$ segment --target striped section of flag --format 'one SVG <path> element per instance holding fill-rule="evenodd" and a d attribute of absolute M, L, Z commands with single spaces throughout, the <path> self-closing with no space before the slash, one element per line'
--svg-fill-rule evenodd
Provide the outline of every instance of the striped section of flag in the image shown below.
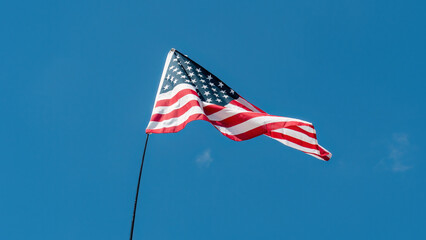
<path fill-rule="evenodd" d="M 172 133 L 180 131 L 190 122 L 196 120 L 204 120 L 209 122 L 224 135 L 232 140 L 239 141 L 247 140 L 261 135 L 265 135 L 291 147 L 328 162 L 332 154 L 318 144 L 315 129 L 311 123 L 297 119 L 272 115 L 266 113 L 259 108 L 248 102 L 215 76 L 186 56 L 176 50 L 172 49 L 168 54 L 156 98 L 151 118 L 145 133 Z"/>

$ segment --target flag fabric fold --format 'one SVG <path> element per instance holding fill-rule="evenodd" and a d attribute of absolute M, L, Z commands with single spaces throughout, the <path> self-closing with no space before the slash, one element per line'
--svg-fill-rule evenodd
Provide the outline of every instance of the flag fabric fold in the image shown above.
<path fill-rule="evenodd" d="M 331 153 L 318 144 L 315 129 L 311 123 L 297 119 L 272 115 L 266 113 L 246 100 L 218 78 L 185 55 L 174 49 L 168 54 L 157 93 L 151 118 L 145 133 L 173 133 L 182 130 L 190 122 L 196 120 L 204 120 L 209 122 L 224 135 L 232 140 L 239 141 L 247 140 L 261 135 L 265 135 L 291 147 L 322 160 L 328 161 L 331 157 Z"/>

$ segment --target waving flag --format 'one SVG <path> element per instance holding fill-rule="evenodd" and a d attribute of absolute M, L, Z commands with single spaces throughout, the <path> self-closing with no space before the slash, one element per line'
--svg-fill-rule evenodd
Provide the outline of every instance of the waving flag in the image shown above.
<path fill-rule="evenodd" d="M 322 160 L 328 161 L 331 157 L 331 153 L 319 145 L 316 138 L 316 132 L 312 124 L 308 122 L 292 118 L 270 115 L 247 101 L 214 75 L 186 56 L 173 48 L 168 54 L 158 90 L 151 118 L 145 133 L 172 133 L 180 131 L 190 122 L 196 120 L 204 120 L 209 122 L 224 135 L 232 140 L 239 141 L 247 140 L 261 135 L 265 135 L 278 141 L 288 146 L 304 152 Z"/>

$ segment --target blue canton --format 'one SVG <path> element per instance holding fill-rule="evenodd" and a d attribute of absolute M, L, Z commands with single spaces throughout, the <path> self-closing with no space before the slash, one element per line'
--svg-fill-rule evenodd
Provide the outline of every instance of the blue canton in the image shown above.
<path fill-rule="evenodd" d="M 208 71 L 186 56 L 175 50 L 170 62 L 161 87 L 160 93 L 165 93 L 170 91 L 179 84 L 189 84 L 194 86 L 198 95 L 203 102 L 224 106 L 233 100 L 239 98 L 238 94 L 219 79 Z"/>

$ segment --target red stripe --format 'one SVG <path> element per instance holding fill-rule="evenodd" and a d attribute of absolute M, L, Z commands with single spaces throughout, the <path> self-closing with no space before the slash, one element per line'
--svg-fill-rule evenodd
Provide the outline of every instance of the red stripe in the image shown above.
<path fill-rule="evenodd" d="M 170 99 L 166 99 L 160 100 L 156 102 L 155 107 L 164 106 L 169 106 L 175 103 L 181 98 L 186 95 L 191 94 L 192 94 L 198 97 L 198 95 L 194 90 L 188 89 L 183 89 L 176 94 Z"/>
<path fill-rule="evenodd" d="M 151 121 L 159 122 L 164 121 L 172 118 L 176 118 L 179 117 L 185 113 L 190 109 L 195 106 L 197 106 L 201 107 L 198 101 L 196 100 L 192 100 L 188 102 L 185 105 L 166 114 L 156 114 L 152 115 L 150 122 Z"/>
<path fill-rule="evenodd" d="M 290 126 L 285 128 L 290 129 L 304 134 L 312 138 L 315 138 L 316 140 L 317 137 L 315 133 L 312 133 L 307 131 L 303 129 L 298 126 Z M 309 125 L 309 126 L 313 128 L 313 126 Z"/>
<path fill-rule="evenodd" d="M 322 158 L 326 161 L 330 160 L 330 157 L 329 156 L 331 153 L 327 151 L 320 146 L 318 144 L 318 148 L 320 152 Z"/>
<path fill-rule="evenodd" d="M 327 153 L 327 155 L 323 155 L 312 153 L 307 152 L 303 151 L 301 152 L 303 152 L 307 154 L 308 154 L 314 155 L 320 158 L 325 161 L 326 161 L 330 160 L 330 156 L 329 158 Z M 300 151 L 302 150 L 298 150 Z"/>
<path fill-rule="evenodd" d="M 264 134 L 273 138 L 283 139 L 303 147 L 312 149 L 319 150 L 317 144 L 313 144 L 309 143 L 297 138 L 284 134 L 276 132 L 267 132 L 269 133 Z"/>
<path fill-rule="evenodd" d="M 328 161 L 330 158 L 328 156 L 330 153 L 326 151 L 321 147 L 317 144 L 311 144 L 296 138 L 292 137 L 291 136 L 275 132 L 272 132 L 264 134 L 273 138 L 283 139 L 296 144 L 303 147 L 312 149 L 317 150 L 321 153 L 320 154 L 310 153 L 320 157 L 326 161 Z"/>
<path fill-rule="evenodd" d="M 206 115 L 210 115 L 215 113 L 225 108 L 225 107 L 219 105 L 211 104 L 213 105 L 208 105 L 203 107 L 204 111 Z"/>

